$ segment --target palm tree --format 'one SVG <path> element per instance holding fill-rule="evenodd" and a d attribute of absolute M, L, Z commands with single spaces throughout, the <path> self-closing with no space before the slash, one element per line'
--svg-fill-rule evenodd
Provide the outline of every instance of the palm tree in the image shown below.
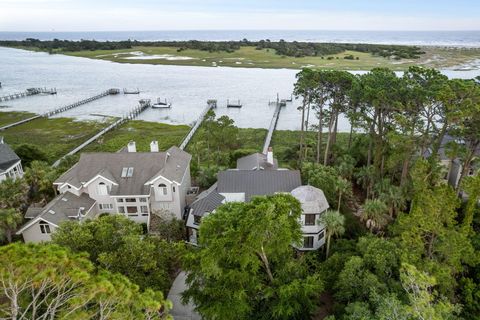
<path fill-rule="evenodd" d="M 392 185 L 389 178 L 384 178 L 378 181 L 377 181 L 373 187 L 373 196 L 379 197 L 382 193 L 384 193 L 388 191 Z"/>
<path fill-rule="evenodd" d="M 372 192 L 373 183 L 374 179 L 375 171 L 374 167 L 371 165 L 367 166 L 364 166 L 359 169 L 355 175 L 357 179 L 357 183 L 365 190 L 366 194 L 366 198 L 369 198 Z"/>
<path fill-rule="evenodd" d="M 339 178 L 336 183 L 335 188 L 336 191 L 338 195 L 338 202 L 337 211 L 340 211 L 342 196 L 347 193 L 351 190 L 351 183 L 347 180 L 343 178 Z"/>
<path fill-rule="evenodd" d="M 405 209 L 406 201 L 404 196 L 403 195 L 401 188 L 397 186 L 391 186 L 380 195 L 379 199 L 383 201 L 388 207 L 390 217 L 393 218 L 399 210 L 401 210 Z"/>
<path fill-rule="evenodd" d="M 53 184 L 58 175 L 55 169 L 54 169 L 45 162 L 41 161 L 33 161 L 28 168 L 25 173 L 25 179 L 29 185 L 31 193 L 34 199 L 35 197 L 40 196 L 46 201 L 48 200 L 48 196 L 53 192 L 50 191 L 55 191 Z"/>
<path fill-rule="evenodd" d="M 27 199 L 28 187 L 24 180 L 19 178 L 15 179 L 8 178 L 0 183 L 0 208 L 9 208 L 20 209 L 27 204 Z"/>
<path fill-rule="evenodd" d="M 345 217 L 337 211 L 328 210 L 320 216 L 319 223 L 325 226 L 326 234 L 327 245 L 326 250 L 326 256 L 328 259 L 330 249 L 331 237 L 334 236 L 338 236 L 342 235 L 345 231 Z"/>
<path fill-rule="evenodd" d="M 12 243 L 12 238 L 14 233 L 22 222 L 23 218 L 20 212 L 14 209 L 0 209 L 0 240 L 6 239 L 8 243 Z"/>
<path fill-rule="evenodd" d="M 362 207 L 362 211 L 361 218 L 366 221 L 366 226 L 372 231 L 376 228 L 380 229 L 387 224 L 387 219 L 386 212 L 388 212 L 387 205 L 382 201 L 378 199 L 367 199 L 365 203 Z"/>

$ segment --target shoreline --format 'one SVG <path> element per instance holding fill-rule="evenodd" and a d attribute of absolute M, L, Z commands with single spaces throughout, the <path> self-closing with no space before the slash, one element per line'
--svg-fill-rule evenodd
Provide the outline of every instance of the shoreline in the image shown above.
<path fill-rule="evenodd" d="M 109 61 L 117 63 L 128 64 L 163 65 L 176 66 L 223 67 L 254 69 L 277 69 L 300 70 L 304 68 L 358 71 L 368 71 L 377 67 L 385 67 L 395 71 L 404 71 L 415 65 L 444 70 L 472 71 L 480 69 L 480 48 L 436 46 L 425 46 L 419 47 L 426 52 L 419 59 L 393 59 L 375 56 L 370 53 L 351 51 L 347 50 L 341 53 L 324 56 L 296 57 L 280 56 L 268 49 L 256 50 L 251 47 L 243 47 L 233 52 L 211 52 L 192 49 L 187 49 L 180 52 L 174 47 L 148 47 L 136 46 L 129 49 L 60 52 L 49 53 L 89 59 Z M 6 48 L 36 52 L 49 52 L 37 48 L 27 47 L 10 47 L 2 46 Z M 346 56 L 354 56 L 347 60 Z"/>

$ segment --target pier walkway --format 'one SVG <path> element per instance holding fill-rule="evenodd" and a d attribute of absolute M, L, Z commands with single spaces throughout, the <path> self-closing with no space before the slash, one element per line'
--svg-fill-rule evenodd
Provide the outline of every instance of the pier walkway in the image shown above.
<path fill-rule="evenodd" d="M 108 132 L 116 128 L 130 120 L 137 118 L 142 112 L 151 106 L 150 101 L 145 102 L 147 103 L 140 103 L 140 105 L 131 110 L 127 115 L 117 120 L 113 123 L 108 126 L 72 150 L 64 156 L 56 161 L 51 167 L 57 167 L 65 157 L 70 156 L 75 154 L 84 148 L 91 143 L 95 141 Z"/>
<path fill-rule="evenodd" d="M 195 133 L 202 123 L 204 119 L 207 112 L 216 107 L 216 100 L 207 100 L 207 105 L 198 118 L 194 125 L 191 129 L 190 131 L 184 139 L 179 148 L 182 150 L 184 150 L 194 135 Z"/>
<path fill-rule="evenodd" d="M 282 104 L 277 101 L 275 109 L 270 125 L 264 144 L 263 149 L 263 154 L 267 154 L 271 141 L 272 137 L 277 125 L 280 113 L 282 106 Z"/>
<path fill-rule="evenodd" d="M 43 117 L 49 117 L 66 111 L 88 103 L 99 99 L 106 96 L 120 93 L 120 89 L 110 89 L 97 95 L 87 98 L 65 106 L 57 108 L 48 112 L 25 119 L 17 122 L 0 127 L 0 131 L 34 120 Z"/>
<path fill-rule="evenodd" d="M 56 88 L 51 89 L 43 88 L 30 88 L 23 92 L 21 92 L 13 93 L 8 95 L 0 96 L 0 102 L 16 99 L 29 96 L 41 94 L 55 94 L 57 93 Z"/>

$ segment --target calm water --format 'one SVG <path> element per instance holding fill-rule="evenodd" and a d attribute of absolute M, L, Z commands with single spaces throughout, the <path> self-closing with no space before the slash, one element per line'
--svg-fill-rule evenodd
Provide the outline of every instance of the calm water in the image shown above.
<path fill-rule="evenodd" d="M 6 111 L 26 111 L 41 113 L 79 100 L 96 94 L 109 88 L 140 88 L 141 95 L 125 95 L 109 96 L 65 112 L 60 116 L 73 117 L 80 119 L 101 119 L 91 113 L 97 113 L 115 116 L 122 116 L 135 106 L 141 98 L 155 99 L 161 97 L 172 101 L 173 105 L 170 110 L 148 109 L 139 118 L 144 120 L 178 124 L 191 124 L 203 109 L 208 99 L 218 99 L 219 107 L 216 111 L 218 115 L 227 115 L 235 120 L 238 127 L 268 128 L 275 107 L 268 105 L 269 100 L 274 100 L 278 91 L 281 98 L 289 97 L 292 91 L 297 70 L 275 69 L 226 68 L 195 67 L 127 64 L 57 55 L 6 48 L 0 48 L 0 81 L 4 87 L 0 89 L 0 95 L 23 90 L 30 87 L 56 87 L 59 94 L 51 96 L 34 96 L 0 103 Z M 299 101 L 289 105 L 281 112 L 278 129 L 299 129 L 300 121 L 300 113 L 295 109 L 299 105 Z M 471 78 L 480 75 L 480 69 L 470 71 L 443 71 L 448 77 Z M 227 99 L 241 99 L 244 108 L 238 109 L 226 108 Z M 342 131 L 347 131 L 349 127 L 347 122 L 342 120 L 339 127 Z"/>
<path fill-rule="evenodd" d="M 128 31 L 106 32 L 0 32 L 0 39 L 21 40 L 29 37 L 44 40 L 50 40 L 55 38 L 72 40 L 89 39 L 118 41 L 127 39 L 144 40 L 209 40 L 213 41 L 230 40 L 240 40 L 245 38 L 253 41 L 257 40 L 268 39 L 277 41 L 281 39 L 289 41 L 331 42 L 348 43 L 406 44 L 425 45 L 480 47 L 480 31 L 333 31 L 311 30 L 210 30 L 194 31 Z"/>

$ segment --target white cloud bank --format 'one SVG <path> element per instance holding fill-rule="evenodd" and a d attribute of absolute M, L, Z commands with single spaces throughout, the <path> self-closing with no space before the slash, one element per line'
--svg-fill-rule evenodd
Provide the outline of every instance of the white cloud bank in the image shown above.
<path fill-rule="evenodd" d="M 89 10 L 75 5 L 67 0 L 0 0 L 0 31 L 74 31 L 167 30 L 250 29 L 287 29 L 298 30 L 313 29 L 336 30 L 480 30 L 480 19 L 466 18 L 455 16 L 449 18 L 428 16 L 411 16 L 407 17 L 393 14 L 385 15 L 354 12 L 346 12 L 342 13 L 325 11 L 311 12 L 300 11 L 292 12 L 276 12 L 272 11 L 254 12 L 209 12 L 168 10 L 149 10 L 137 8 L 103 7 Z"/>

